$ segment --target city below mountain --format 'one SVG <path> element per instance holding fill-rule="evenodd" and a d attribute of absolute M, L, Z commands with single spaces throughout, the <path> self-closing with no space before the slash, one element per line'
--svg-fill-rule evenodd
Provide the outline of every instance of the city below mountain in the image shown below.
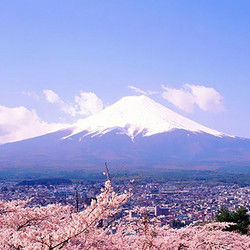
<path fill-rule="evenodd" d="M 152 171 L 170 169 L 201 169 L 212 170 L 222 168 L 247 168 L 250 164 L 250 140 L 225 134 L 201 125 L 174 112 L 145 96 L 129 96 L 122 99 L 98 113 L 85 119 L 81 119 L 70 127 L 59 131 L 34 138 L 12 143 L 8 143 L 0 146 L 0 164 L 2 170 L 15 169 L 28 169 L 36 171 L 49 169 L 57 171 L 83 170 L 97 171 L 102 170 L 105 162 L 118 167 L 122 164 L 126 165 L 128 169 L 139 170 L 148 170 Z"/>

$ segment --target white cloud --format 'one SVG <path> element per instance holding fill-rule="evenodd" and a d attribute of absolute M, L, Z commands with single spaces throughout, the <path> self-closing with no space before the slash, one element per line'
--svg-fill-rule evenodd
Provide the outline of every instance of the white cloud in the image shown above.
<path fill-rule="evenodd" d="M 171 103 L 173 104 L 180 109 L 187 112 L 192 112 L 194 107 L 194 99 L 191 93 L 188 92 L 184 90 L 177 89 L 166 87 L 163 84 L 162 87 L 164 90 L 163 95 L 162 93 L 163 98 L 167 100 Z"/>
<path fill-rule="evenodd" d="M 51 103 L 60 103 L 62 102 L 58 94 L 57 95 L 54 91 L 47 89 L 42 92 L 46 95 L 45 96 L 47 101 Z"/>
<path fill-rule="evenodd" d="M 76 111 L 75 107 L 71 104 L 67 104 L 62 100 L 61 99 L 58 94 L 51 90 L 47 89 L 42 92 L 45 94 L 46 99 L 49 103 L 58 104 L 61 110 L 62 111 L 67 114 L 71 114 L 69 115 L 74 116 L 76 115 Z"/>
<path fill-rule="evenodd" d="M 156 91 L 147 90 L 145 91 L 138 88 L 134 86 L 129 85 L 128 88 L 132 89 L 133 90 L 137 93 L 139 93 L 145 95 L 153 95 L 157 93 Z"/>
<path fill-rule="evenodd" d="M 71 104 L 67 104 L 63 102 L 60 104 L 60 108 L 63 112 L 72 116 L 75 116 L 76 115 L 76 111 L 75 107 Z"/>
<path fill-rule="evenodd" d="M 77 113 L 83 115 L 91 115 L 96 113 L 102 110 L 104 105 L 103 104 L 102 100 L 97 97 L 96 94 L 95 94 L 91 92 L 85 92 L 81 91 L 80 94 L 80 96 L 75 96 L 75 98 L 74 98 L 77 105 Z"/>
<path fill-rule="evenodd" d="M 191 92 L 195 100 L 195 102 L 199 107 L 201 109 L 205 111 L 223 111 L 225 110 L 224 106 L 222 102 L 223 98 L 220 93 L 215 90 L 215 89 L 199 85 L 195 85 L 185 84 L 185 88 L 186 88 L 192 91 Z"/>
<path fill-rule="evenodd" d="M 163 98 L 167 100 L 171 103 L 173 104 L 180 109 L 187 112 L 192 112 L 196 104 L 201 110 L 206 111 L 223 111 L 225 110 L 224 106 L 222 102 L 223 98 L 214 88 L 207 87 L 200 85 L 196 85 L 186 84 L 180 89 L 170 88 L 163 85 L 162 84 L 162 88 L 165 90 L 162 94 Z"/>
<path fill-rule="evenodd" d="M 37 114 L 35 110 L 30 110 L 22 106 L 11 108 L 3 106 L 0 106 L 0 144 L 22 140 L 38 136 L 59 130 L 60 129 L 69 126 L 68 124 L 47 123 L 47 122 L 41 120 Z"/>
<path fill-rule="evenodd" d="M 35 100 L 39 100 L 40 98 L 38 94 L 34 92 L 32 92 L 22 91 L 22 94 L 32 98 Z"/>
<path fill-rule="evenodd" d="M 74 97 L 74 104 L 69 103 L 65 103 L 59 96 L 58 94 L 51 90 L 47 90 L 49 89 L 43 91 L 45 95 L 47 101 L 51 103 L 57 104 L 61 110 L 62 111 L 67 114 L 69 114 L 72 116 L 74 116 L 78 114 L 88 116 L 96 113 L 103 109 L 103 104 L 102 99 L 98 98 L 96 94 L 92 92 L 88 92 L 80 91 L 80 95 Z"/>

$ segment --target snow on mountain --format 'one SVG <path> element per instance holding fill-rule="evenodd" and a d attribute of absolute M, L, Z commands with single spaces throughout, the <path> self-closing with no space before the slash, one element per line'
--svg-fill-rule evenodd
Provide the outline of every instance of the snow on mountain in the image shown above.
<path fill-rule="evenodd" d="M 170 131 L 176 129 L 182 129 L 194 132 L 200 133 L 204 132 L 218 137 L 227 136 L 227 135 L 199 124 L 176 113 L 146 96 L 128 96 L 121 99 L 117 102 L 98 113 L 88 118 L 79 120 L 72 128 L 72 133 L 64 138 L 68 138 L 83 131 L 88 131 L 88 135 L 97 136 L 101 136 L 115 129 L 119 129 L 120 133 L 128 135 L 133 140 L 135 136 L 141 133 L 144 136 L 150 136 L 152 135 Z"/>

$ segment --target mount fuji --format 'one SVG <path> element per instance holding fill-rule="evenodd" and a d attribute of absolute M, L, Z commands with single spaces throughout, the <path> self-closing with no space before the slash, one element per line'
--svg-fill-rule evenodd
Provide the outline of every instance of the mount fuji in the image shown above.
<path fill-rule="evenodd" d="M 204 132 L 216 136 L 223 136 L 224 134 L 201 125 L 190 120 L 174 112 L 160 104 L 145 96 L 129 96 L 123 98 L 114 104 L 106 108 L 106 109 L 99 113 L 86 119 L 81 120 L 76 123 L 72 135 L 76 134 L 84 130 L 89 131 L 89 134 L 93 134 L 93 136 L 99 135 L 103 135 L 115 129 L 119 129 L 122 133 L 127 135 L 133 140 L 137 135 L 142 134 L 142 136 L 150 136 L 161 133 L 170 131 L 176 129 L 182 129 L 193 132 Z"/>
<path fill-rule="evenodd" d="M 94 115 L 80 120 L 71 126 L 59 131 L 22 141 L 0 145 L 0 163 L 1 169 L 8 169 L 12 168 L 37 170 L 44 169 L 69 170 L 79 169 L 94 170 L 103 169 L 104 162 L 109 162 L 113 165 L 125 164 L 131 169 L 147 169 L 151 170 L 162 169 L 217 169 L 223 167 L 236 167 L 241 166 L 250 167 L 250 139 L 239 138 L 208 128 L 182 116 L 172 111 L 160 104 L 145 96 L 127 96 L 117 102 Z"/>

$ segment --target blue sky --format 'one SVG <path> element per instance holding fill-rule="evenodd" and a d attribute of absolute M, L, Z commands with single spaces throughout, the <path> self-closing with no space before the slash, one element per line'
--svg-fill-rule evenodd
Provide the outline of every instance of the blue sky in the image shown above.
<path fill-rule="evenodd" d="M 25 138 L 57 129 L 92 114 L 113 103 L 124 96 L 144 93 L 169 108 L 201 124 L 226 133 L 250 138 L 250 69 L 250 1 L 213 1 L 169 1 L 165 0 L 87 1 L 42 0 L 32 1 L 0 1 L 0 143 Z"/>

